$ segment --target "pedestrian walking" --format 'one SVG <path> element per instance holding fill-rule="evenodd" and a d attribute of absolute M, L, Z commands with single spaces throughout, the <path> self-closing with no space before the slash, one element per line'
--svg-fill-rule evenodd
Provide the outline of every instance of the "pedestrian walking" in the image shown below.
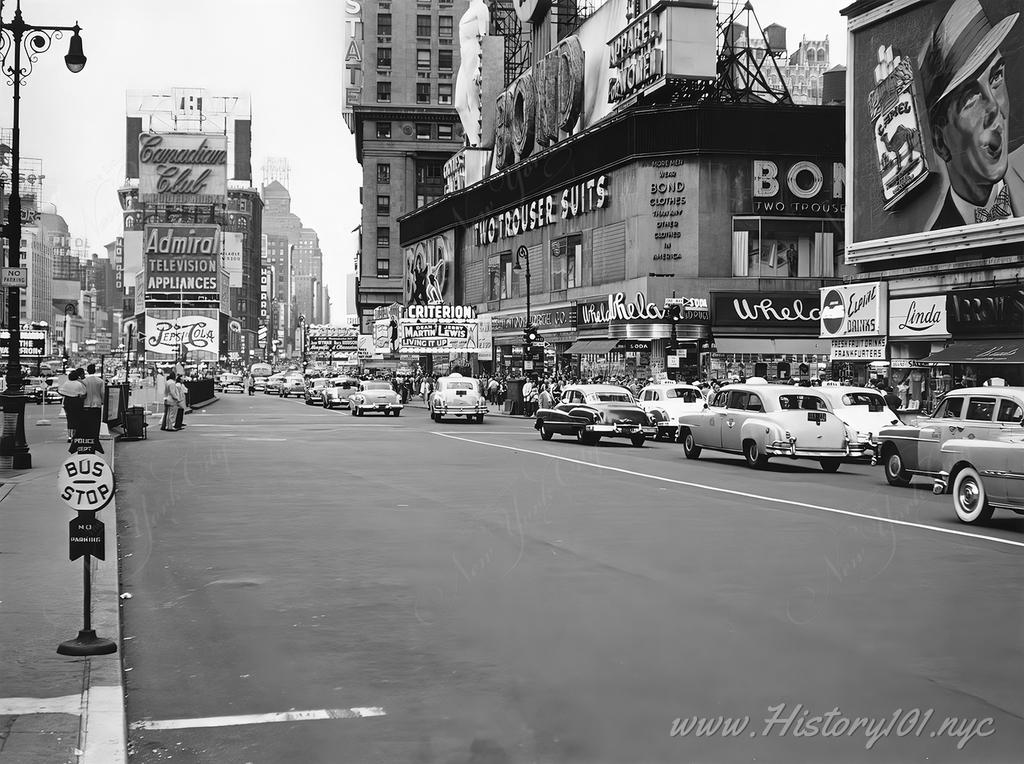
<path fill-rule="evenodd" d="M 182 430 L 187 426 L 183 424 L 183 417 L 187 408 L 187 398 L 188 390 L 180 376 L 176 380 L 176 385 L 178 393 L 177 404 L 177 410 L 175 416 L 175 430 Z"/>
<path fill-rule="evenodd" d="M 886 387 L 883 397 L 887 406 L 895 413 L 900 409 L 901 404 L 901 400 L 892 387 Z"/>
<path fill-rule="evenodd" d="M 547 409 L 552 407 L 554 403 L 554 398 L 550 390 L 548 385 L 544 385 L 538 397 L 538 405 L 539 409 Z"/>
<path fill-rule="evenodd" d="M 167 374 L 164 389 L 164 414 L 160 429 L 163 431 L 172 431 L 178 408 L 178 401 L 180 394 L 176 381 L 176 373 L 170 370 Z"/>
<path fill-rule="evenodd" d="M 99 434 L 105 386 L 104 381 L 97 373 L 95 364 L 89 363 L 86 369 L 86 373 L 82 381 L 86 389 L 86 393 L 83 403 L 83 411 L 79 426 L 90 433 Z"/>
<path fill-rule="evenodd" d="M 254 379 L 251 372 L 246 374 L 244 381 L 245 388 L 249 396 L 254 396 Z"/>
<path fill-rule="evenodd" d="M 87 390 L 85 385 L 78 377 L 78 369 L 70 371 L 66 380 L 59 385 L 58 391 L 63 397 L 63 403 L 68 431 L 68 442 L 72 441 L 82 415 L 82 410 Z"/>

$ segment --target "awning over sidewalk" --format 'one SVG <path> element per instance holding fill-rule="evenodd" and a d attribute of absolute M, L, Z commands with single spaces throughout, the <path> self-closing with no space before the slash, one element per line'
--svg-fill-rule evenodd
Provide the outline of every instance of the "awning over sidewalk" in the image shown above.
<path fill-rule="evenodd" d="M 616 347 L 619 342 L 619 339 L 586 339 L 577 341 L 566 350 L 566 354 L 585 354 L 604 355 Z"/>
<path fill-rule="evenodd" d="M 831 339 L 805 338 L 729 337 L 716 336 L 715 341 L 716 353 L 749 353 L 767 355 L 803 354 L 810 355 L 829 355 L 831 351 Z"/>
<path fill-rule="evenodd" d="M 1024 340 L 1002 340 L 1000 341 L 969 341 L 955 342 L 943 349 L 928 356 L 921 360 L 926 363 L 964 363 L 989 364 L 1024 363 Z"/>

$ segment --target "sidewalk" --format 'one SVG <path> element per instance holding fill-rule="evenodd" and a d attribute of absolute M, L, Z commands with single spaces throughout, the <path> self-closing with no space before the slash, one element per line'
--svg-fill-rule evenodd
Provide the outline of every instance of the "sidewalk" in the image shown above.
<path fill-rule="evenodd" d="M 98 513 L 106 532 L 106 561 L 92 560 L 92 626 L 98 635 L 116 641 L 120 651 L 109 656 L 69 657 L 56 654 L 59 643 L 76 637 L 83 624 L 83 577 L 81 560 L 69 561 L 68 522 L 76 516 L 57 497 L 57 470 L 69 455 L 65 422 L 56 405 L 38 406 L 30 404 L 26 408 L 26 432 L 34 468 L 22 471 L 0 470 L 0 764 L 123 764 L 126 760 L 126 736 L 121 671 L 118 563 L 115 502 Z M 107 463 L 114 464 L 114 441 L 103 440 Z M 37 426 L 44 413 L 51 426 Z"/>

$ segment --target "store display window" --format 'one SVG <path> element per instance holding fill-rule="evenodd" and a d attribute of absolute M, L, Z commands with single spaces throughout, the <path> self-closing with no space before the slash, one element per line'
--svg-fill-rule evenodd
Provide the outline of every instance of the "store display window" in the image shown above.
<path fill-rule="evenodd" d="M 843 235 L 841 227 L 836 221 L 824 219 L 767 218 L 762 217 L 733 217 L 733 276 L 759 278 L 835 277 L 838 262 L 842 260 Z"/>

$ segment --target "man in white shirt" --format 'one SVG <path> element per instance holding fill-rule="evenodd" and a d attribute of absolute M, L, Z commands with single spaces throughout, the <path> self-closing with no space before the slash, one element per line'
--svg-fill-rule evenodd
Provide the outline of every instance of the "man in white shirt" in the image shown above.
<path fill-rule="evenodd" d="M 87 374 L 82 381 L 86 389 L 86 393 L 83 405 L 83 411 L 81 427 L 85 434 L 90 434 L 98 437 L 99 433 L 105 387 L 103 379 L 97 374 L 95 364 L 89 363 L 86 369 Z"/>

